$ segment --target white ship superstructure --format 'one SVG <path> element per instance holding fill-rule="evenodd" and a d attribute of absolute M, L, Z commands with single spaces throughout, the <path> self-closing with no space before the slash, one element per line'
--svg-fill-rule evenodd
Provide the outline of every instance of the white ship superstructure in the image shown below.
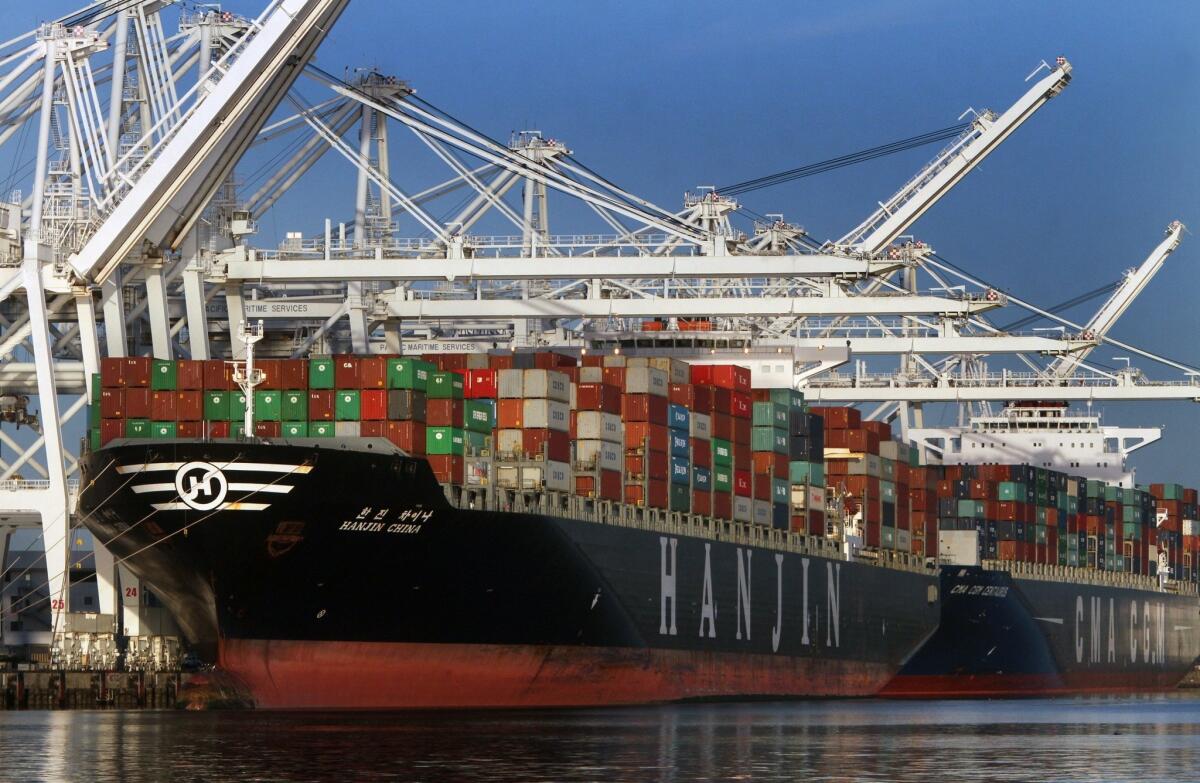
<path fill-rule="evenodd" d="M 1011 403 L 997 415 L 973 417 L 967 427 L 933 428 L 910 428 L 909 433 L 912 443 L 940 457 L 943 464 L 1026 464 L 1133 487 L 1135 472 L 1128 467 L 1128 457 L 1132 452 L 1161 438 L 1160 428 L 1133 428 L 1102 425 L 1098 414 L 1071 411 L 1065 401 Z"/>

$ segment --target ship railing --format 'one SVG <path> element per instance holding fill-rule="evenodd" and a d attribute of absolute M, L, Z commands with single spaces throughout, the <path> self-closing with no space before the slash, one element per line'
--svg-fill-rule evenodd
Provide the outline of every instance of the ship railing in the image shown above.
<path fill-rule="evenodd" d="M 1158 578 L 1125 572 L 1119 572 L 1069 566 L 989 559 L 982 561 L 982 567 L 988 570 L 996 570 L 1007 571 L 1014 576 L 1039 580 L 1091 584 L 1141 590 L 1196 593 L 1196 584 L 1169 580 L 1164 584 L 1160 584 Z"/>

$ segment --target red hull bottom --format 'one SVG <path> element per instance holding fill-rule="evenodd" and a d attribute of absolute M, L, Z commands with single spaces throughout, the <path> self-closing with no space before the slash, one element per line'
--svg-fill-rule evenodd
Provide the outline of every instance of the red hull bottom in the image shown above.
<path fill-rule="evenodd" d="M 898 675 L 878 694 L 885 698 L 1003 698 L 1159 692 L 1175 689 L 1182 677 L 1176 672 L 1141 672 L 1137 674 L 1080 672 L 1064 678 L 1056 674 L 926 675 Z"/>
<path fill-rule="evenodd" d="M 220 667 L 241 680 L 250 690 L 259 708 L 349 708 L 366 709 L 543 707 L 618 705 L 732 697 L 874 697 L 896 672 L 889 664 L 812 658 L 627 648 L 243 640 L 222 640 L 220 647 Z"/>

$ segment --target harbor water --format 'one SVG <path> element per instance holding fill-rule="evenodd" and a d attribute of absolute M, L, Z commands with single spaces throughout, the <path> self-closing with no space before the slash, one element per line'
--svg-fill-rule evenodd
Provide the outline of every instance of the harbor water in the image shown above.
<path fill-rule="evenodd" d="M 717 781 L 740 780 L 866 781 L 1193 781 L 1200 777 L 1200 697 L 1193 693 L 1163 696 L 995 701 L 843 701 L 680 705 L 629 709 L 453 713 L 92 711 L 35 711 L 0 713 L 0 779 L 14 781 L 293 781 Z"/>

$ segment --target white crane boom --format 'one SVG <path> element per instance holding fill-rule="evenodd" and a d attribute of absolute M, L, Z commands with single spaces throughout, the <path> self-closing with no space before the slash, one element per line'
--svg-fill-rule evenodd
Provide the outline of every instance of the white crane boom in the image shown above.
<path fill-rule="evenodd" d="M 1100 340 L 1128 308 L 1159 270 L 1168 256 L 1178 247 L 1185 226 L 1177 219 L 1169 225 L 1162 240 L 1137 269 L 1129 271 L 1123 281 L 1105 303 L 1087 323 L 1082 334 L 1085 339 L 1095 340 L 1097 344 L 1077 352 L 1057 358 L 1048 369 L 1059 378 L 1069 377 L 1085 360 L 1098 344 Z"/>
<path fill-rule="evenodd" d="M 1062 91 L 1071 79 L 1072 66 L 1064 57 L 1058 57 L 1056 66 L 998 118 L 989 112 L 980 114 L 965 133 L 943 151 L 876 211 L 836 243 L 855 252 L 874 254 L 884 249 L 907 229 L 1045 103 Z"/>
<path fill-rule="evenodd" d="M 227 176 L 347 4 L 349 0 L 276 0 L 256 25 L 257 30 L 232 62 L 218 62 L 208 76 L 208 90 L 196 103 L 126 193 L 104 215 L 98 227 L 79 252 L 70 257 L 70 266 L 81 279 L 100 283 L 145 240 L 154 246 L 176 241 L 189 228 L 222 180 Z"/>

